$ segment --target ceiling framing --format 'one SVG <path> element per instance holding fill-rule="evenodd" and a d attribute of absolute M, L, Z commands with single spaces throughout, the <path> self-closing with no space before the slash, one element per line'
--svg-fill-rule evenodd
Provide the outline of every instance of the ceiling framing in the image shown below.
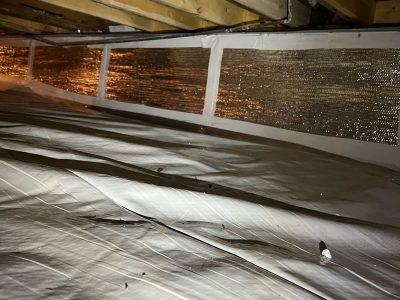
<path fill-rule="evenodd" d="M 400 0 L 1 0 L 0 5 L 0 32 L 6 34 L 77 33 L 92 33 L 97 32 L 106 33 L 110 31 L 110 26 L 123 25 L 129 29 L 152 33 L 204 31 L 208 30 L 223 29 L 246 25 L 256 25 L 263 24 L 264 28 L 285 30 L 285 28 L 309 25 L 311 21 L 311 11 L 315 12 L 315 7 L 321 7 L 349 24 L 361 26 L 373 26 L 377 24 L 395 24 L 400 23 Z"/>

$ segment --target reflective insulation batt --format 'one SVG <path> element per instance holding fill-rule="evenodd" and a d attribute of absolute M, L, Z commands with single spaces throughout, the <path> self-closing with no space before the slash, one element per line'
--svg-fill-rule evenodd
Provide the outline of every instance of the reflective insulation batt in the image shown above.
<path fill-rule="evenodd" d="M 141 104 L 154 107 L 193 113 L 201 114 L 203 109 L 204 103 L 210 49 L 196 48 L 172 48 L 170 49 L 112 49 L 107 79 L 107 86 L 106 99 L 117 100 L 132 103 Z"/>
<path fill-rule="evenodd" d="M 61 299 L 142 300 L 167 299 L 195 300 L 271 299 L 394 300 L 400 298 L 400 173 L 387 169 L 295 145 L 263 139 L 256 139 L 229 132 L 212 135 L 186 131 L 179 127 L 169 127 L 97 111 L 77 103 L 73 106 L 58 100 L 8 89 L 0 95 L 0 299 L 24 300 Z"/>
<path fill-rule="evenodd" d="M 398 138 L 400 95 L 400 49 L 334 49 L 275 51 L 224 49 L 218 98 L 215 116 L 240 120 L 314 134 L 347 138 L 380 143 L 396 144 Z"/>
<path fill-rule="evenodd" d="M 0 74 L 9 76 L 13 76 L 23 78 L 27 77 L 28 71 L 28 64 L 29 48 L 23 47 L 18 47 L 0 46 Z"/>
<path fill-rule="evenodd" d="M 33 78 L 42 82 L 68 91 L 91 96 L 96 96 L 99 79 L 99 72 L 101 63 L 102 49 L 92 49 L 84 47 L 73 47 L 69 48 L 53 47 L 36 47 L 33 69 Z"/>

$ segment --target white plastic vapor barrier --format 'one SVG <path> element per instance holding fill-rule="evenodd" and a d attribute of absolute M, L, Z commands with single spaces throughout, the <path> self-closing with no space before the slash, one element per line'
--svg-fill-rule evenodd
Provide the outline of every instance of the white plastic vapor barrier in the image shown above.
<path fill-rule="evenodd" d="M 70 93 L 30 80 L 0 78 L 0 262 L 0 299 L 332 299 L 400 299 L 400 266 L 398 258 L 400 243 L 400 173 L 376 166 L 286 143 L 245 138 L 237 139 L 235 133 L 216 136 L 167 127 L 101 112 L 77 103 L 101 105 L 116 103 Z M 171 117 L 201 123 L 204 116 L 177 113 Z M 123 108 L 141 111 L 144 107 L 117 103 Z M 154 115 L 169 111 L 150 109 Z"/>

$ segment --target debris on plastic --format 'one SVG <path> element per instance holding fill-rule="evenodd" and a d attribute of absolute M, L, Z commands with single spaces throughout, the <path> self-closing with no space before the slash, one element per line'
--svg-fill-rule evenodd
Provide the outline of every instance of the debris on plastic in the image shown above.
<path fill-rule="evenodd" d="M 325 265 L 329 263 L 331 261 L 332 257 L 332 256 L 329 250 L 324 242 L 325 241 L 320 241 L 319 245 L 320 253 L 320 263 L 321 265 Z"/>

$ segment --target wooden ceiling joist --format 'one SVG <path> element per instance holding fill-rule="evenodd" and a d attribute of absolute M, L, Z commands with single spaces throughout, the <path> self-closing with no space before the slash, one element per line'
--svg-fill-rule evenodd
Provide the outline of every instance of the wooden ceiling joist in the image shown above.
<path fill-rule="evenodd" d="M 1 20 L 0 21 L 0 26 L 3 30 L 12 34 L 23 33 L 27 33 L 38 34 L 42 32 L 31 28 L 27 28 L 23 26 L 15 24 L 8 23 Z"/>
<path fill-rule="evenodd" d="M 380 1 L 376 2 L 376 6 L 374 19 L 374 23 L 384 24 L 385 23 L 400 23 L 400 0 L 391 0 L 387 1 Z"/>
<path fill-rule="evenodd" d="M 212 1 L 204 0 L 192 0 L 188 1 L 176 0 L 152 0 L 154 1 L 167 6 L 199 16 L 201 18 L 216 24 L 226 26 L 231 26 L 240 24 L 257 22 L 260 18 L 258 15 L 237 6 L 225 0 Z"/>
<path fill-rule="evenodd" d="M 60 33 L 67 32 L 66 29 L 41 23 L 35 21 L 24 19 L 17 17 L 6 15 L 0 13 L 0 18 L 2 26 L 7 26 L 8 28 L 12 28 L 18 31 L 29 33 L 38 33 L 43 32 L 56 33 Z"/>
<path fill-rule="evenodd" d="M 288 0 L 233 0 L 246 8 L 250 8 L 253 11 L 269 18 L 273 20 L 277 20 L 286 19 L 288 12 L 288 6 L 287 8 Z"/>
<path fill-rule="evenodd" d="M 54 26 L 55 27 L 59 27 L 65 31 L 70 32 L 77 31 L 78 27 L 74 24 L 71 23 L 63 19 L 61 23 L 59 17 L 54 17 L 47 15 L 43 13 L 39 13 L 29 8 L 24 7 L 19 5 L 10 5 L 2 2 L 0 6 L 0 15 L 4 15 L 32 21 L 46 25 Z"/>
<path fill-rule="evenodd" d="M 71 32 L 75 32 L 79 30 L 82 32 L 95 32 L 99 31 L 106 32 L 109 26 L 116 23 L 99 18 L 60 7 L 52 5 L 36 0 L 0 0 L 0 7 L 4 14 L 10 14 L 18 17 L 25 18 L 55 26 L 59 26 L 65 28 L 70 29 Z M 8 9 L 9 13 L 4 12 Z"/>
<path fill-rule="evenodd" d="M 49 4 L 85 14 L 93 16 L 135 28 L 150 32 L 160 32 L 177 30 L 177 28 L 169 25 L 133 14 L 129 12 L 118 9 L 90 0 L 38 0 L 40 2 Z"/>
<path fill-rule="evenodd" d="M 375 0 L 319 0 L 323 5 L 338 12 L 338 14 L 344 17 L 357 23 L 366 25 L 374 23 L 375 4 Z"/>
<path fill-rule="evenodd" d="M 129 12 L 170 25 L 179 28 L 187 30 L 192 30 L 202 28 L 207 28 L 214 27 L 215 24 L 202 19 L 195 15 L 169 7 L 147 0 L 137 0 L 133 1 L 129 0 L 93 0 L 93 1 L 112 7 Z"/>
<path fill-rule="evenodd" d="M 5 32 L 49 33 L 80 32 L 84 33 L 101 32 L 105 33 L 112 31 L 115 26 L 156 33 L 214 29 L 220 29 L 248 24 L 262 24 L 258 29 L 266 31 L 268 20 L 283 20 L 279 23 L 283 30 L 288 27 L 298 28 L 310 24 L 311 12 L 316 16 L 310 26 L 316 25 L 315 20 L 324 26 L 333 25 L 343 25 L 341 18 L 334 17 L 323 8 L 316 6 L 317 1 L 344 19 L 346 23 L 362 25 L 400 23 L 400 0 L 315 0 L 311 2 L 303 0 L 136 0 L 0 0 L 0 28 L 6 28 Z M 317 8 L 312 11 L 312 6 Z"/>

